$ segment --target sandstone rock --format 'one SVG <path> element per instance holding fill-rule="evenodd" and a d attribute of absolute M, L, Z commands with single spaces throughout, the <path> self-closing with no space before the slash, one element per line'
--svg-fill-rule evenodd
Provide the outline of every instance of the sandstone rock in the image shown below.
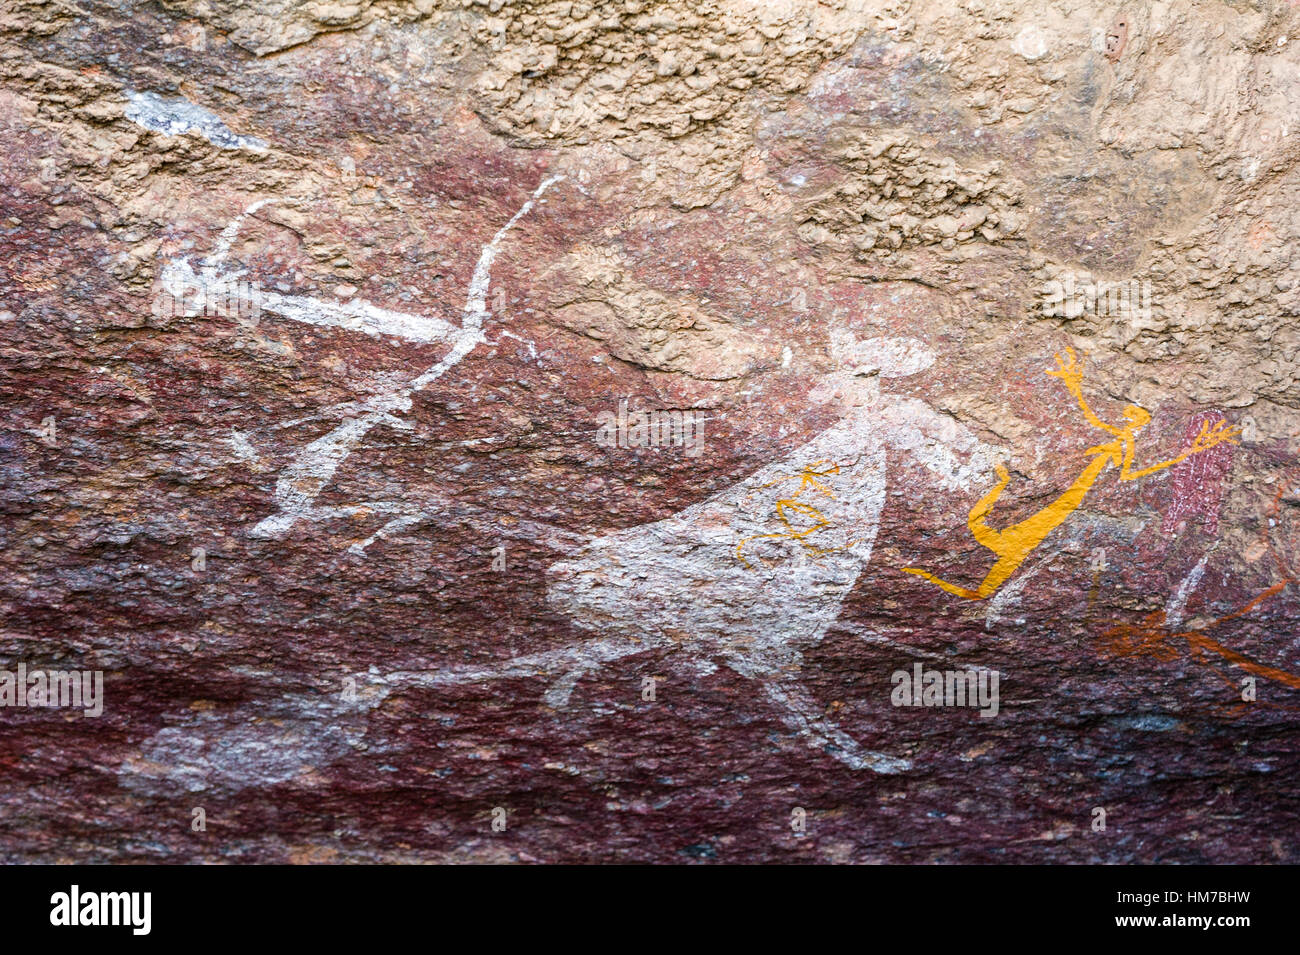
<path fill-rule="evenodd" d="M 949 4 L 929 0 L 385 2 L 170 0 L 153 6 L 15 0 L 0 17 L 0 358 L 4 366 L 0 706 L 6 861 L 1295 862 L 1300 656 L 1294 637 L 1300 474 L 1300 278 L 1293 250 L 1300 237 L 1300 8 L 1282 5 Z M 35 670 L 102 674 L 102 713 L 34 704 L 3 679 Z M 928 673 L 968 675 L 983 705 L 927 705 Z"/>

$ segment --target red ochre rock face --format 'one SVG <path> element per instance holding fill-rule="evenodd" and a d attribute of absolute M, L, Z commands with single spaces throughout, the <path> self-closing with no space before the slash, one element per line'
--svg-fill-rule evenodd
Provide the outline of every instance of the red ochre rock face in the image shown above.
<path fill-rule="evenodd" d="M 995 3 L 973 14 L 938 3 L 852 4 L 829 14 L 724 1 L 489 9 L 423 2 L 322 13 L 319 5 L 165 4 L 156 9 L 19 4 L 0 31 L 0 353 L 6 425 L 0 436 L 0 741 L 5 861 L 177 862 L 1296 862 L 1300 655 L 1294 637 L 1300 473 L 1296 403 L 1296 164 L 1284 130 L 1299 128 L 1294 9 L 1266 20 L 1229 8 L 1127 17 L 1122 45 L 1108 42 L 1113 11 Z"/>

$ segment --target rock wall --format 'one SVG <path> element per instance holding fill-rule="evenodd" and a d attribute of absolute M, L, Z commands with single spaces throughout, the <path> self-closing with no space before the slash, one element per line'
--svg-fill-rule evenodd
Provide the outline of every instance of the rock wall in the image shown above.
<path fill-rule="evenodd" d="M 1294 2 L 1098 3 L 908 0 L 189 1 L 8 0 L 0 16 L 0 358 L 7 424 L 0 436 L 0 758 L 6 770 L 0 855 L 8 861 L 1298 862 L 1300 681 L 1297 611 L 1300 374 L 1300 11 Z"/>

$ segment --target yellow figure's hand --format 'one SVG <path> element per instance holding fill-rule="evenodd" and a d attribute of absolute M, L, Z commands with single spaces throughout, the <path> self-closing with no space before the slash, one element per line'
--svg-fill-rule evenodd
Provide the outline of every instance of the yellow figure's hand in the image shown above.
<path fill-rule="evenodd" d="M 1082 367 L 1073 348 L 1067 346 L 1064 357 L 1059 352 L 1055 356 L 1057 363 L 1057 368 L 1044 372 L 1050 376 L 1061 378 L 1066 387 L 1072 391 L 1076 390 L 1080 387 L 1082 379 Z"/>
<path fill-rule="evenodd" d="M 1220 420 L 1212 428 L 1208 422 L 1203 423 L 1188 453 L 1192 455 L 1207 451 L 1223 442 L 1236 443 L 1236 438 L 1241 434 L 1241 427 L 1228 427 L 1226 421 Z"/>

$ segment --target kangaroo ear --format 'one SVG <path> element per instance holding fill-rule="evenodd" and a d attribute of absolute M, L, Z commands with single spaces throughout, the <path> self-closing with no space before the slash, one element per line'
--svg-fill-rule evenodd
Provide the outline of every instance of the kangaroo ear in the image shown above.
<path fill-rule="evenodd" d="M 855 349 L 855 362 L 878 370 L 882 378 L 899 378 L 916 374 L 931 366 L 937 360 L 935 355 L 921 340 L 902 336 L 873 338 L 857 343 Z"/>

